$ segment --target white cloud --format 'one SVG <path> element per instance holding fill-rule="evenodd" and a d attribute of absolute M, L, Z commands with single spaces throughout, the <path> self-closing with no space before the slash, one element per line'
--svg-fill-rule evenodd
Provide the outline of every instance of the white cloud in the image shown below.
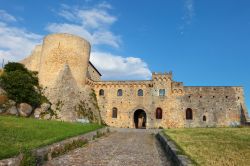
<path fill-rule="evenodd" d="M 110 15 L 103 9 L 92 9 L 90 10 L 78 10 L 77 16 L 83 20 L 81 20 L 83 25 L 83 26 L 87 28 L 91 28 L 95 29 L 98 28 L 98 29 L 102 28 L 106 28 L 106 26 L 110 26 L 111 25 L 117 20 L 116 17 Z"/>
<path fill-rule="evenodd" d="M 113 8 L 110 4 L 105 1 L 103 2 L 102 2 L 99 4 L 98 5 L 99 9 L 100 8 L 112 9 Z"/>
<path fill-rule="evenodd" d="M 187 24 L 191 24 L 193 18 L 195 14 L 194 9 L 194 0 L 186 0 L 185 3 L 185 11 L 186 9 L 184 19 L 185 20 Z"/>
<path fill-rule="evenodd" d="M 107 80 L 110 79 L 130 79 L 139 80 L 146 79 L 150 79 L 151 75 L 151 73 L 147 65 L 142 59 L 134 57 L 125 57 L 114 55 L 110 53 L 100 52 L 93 52 L 92 51 L 90 60 L 97 68 L 102 74 L 103 75 L 103 79 Z"/>
<path fill-rule="evenodd" d="M 1 35 L 0 44 L 0 56 L 1 60 L 3 59 L 6 61 L 17 61 L 22 59 L 29 54 L 36 44 L 40 43 L 42 38 L 42 36 L 27 31 L 23 29 L 14 27 L 7 24 L 8 23 L 0 22 L 0 37 Z"/>
<path fill-rule="evenodd" d="M 58 14 L 66 20 L 61 23 L 50 23 L 46 28 L 49 32 L 56 33 L 71 33 L 85 38 L 92 43 L 93 50 L 96 50 L 96 47 L 106 45 L 116 48 L 120 48 L 121 40 L 120 36 L 114 35 L 110 28 L 118 19 L 107 11 L 113 7 L 105 2 L 95 6 L 94 8 L 86 9 L 72 8 L 66 5 L 63 5 L 63 9 Z M 151 73 L 146 63 L 141 58 L 119 56 L 100 50 L 91 53 L 91 60 L 93 63 L 102 74 L 104 79 L 127 79 L 133 80 L 150 79 Z M 4 57 L 5 61 L 18 61 L 29 55 L 34 48 L 34 46 L 42 42 L 42 36 L 28 31 L 22 28 L 16 27 L 10 23 L 10 20 L 14 21 L 14 19 L 8 19 L 4 21 L 0 21 L 0 62 Z M 16 18 L 6 12 L 4 12 L 12 18 Z"/>
<path fill-rule="evenodd" d="M 182 18 L 182 20 L 185 22 L 181 23 L 183 24 L 179 26 L 179 28 L 181 35 L 184 34 L 184 31 L 187 26 L 191 24 L 192 24 L 193 19 L 195 15 L 194 0 L 184 0 L 184 14 Z"/>
<path fill-rule="evenodd" d="M 116 35 L 110 30 L 110 26 L 118 19 L 107 11 L 112 8 L 108 3 L 104 2 L 99 4 L 93 8 L 84 9 L 76 7 L 70 7 L 66 5 L 62 5 L 62 9 L 57 14 L 65 19 L 65 23 L 56 23 L 56 22 L 48 24 L 46 28 L 49 32 L 56 33 L 69 33 L 77 35 L 87 39 L 93 45 L 107 45 L 116 48 L 120 47 L 121 41 L 120 36 Z"/>
<path fill-rule="evenodd" d="M 16 22 L 17 21 L 15 17 L 11 15 L 4 10 L 0 10 L 0 20 L 7 22 Z"/>

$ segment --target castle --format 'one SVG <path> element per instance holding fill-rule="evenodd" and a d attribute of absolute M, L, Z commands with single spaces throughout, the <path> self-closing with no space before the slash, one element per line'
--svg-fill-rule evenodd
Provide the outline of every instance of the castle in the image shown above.
<path fill-rule="evenodd" d="M 93 99 L 87 97 L 93 88 L 98 106 L 94 108 L 94 115 L 99 116 L 102 121 L 110 126 L 126 128 L 151 128 L 192 127 L 209 127 L 237 125 L 245 122 L 248 115 L 244 100 L 244 92 L 243 87 L 239 86 L 184 86 L 182 82 L 173 81 L 172 72 L 166 73 L 152 73 L 152 80 L 128 81 L 105 81 L 101 80 L 101 74 L 89 60 L 90 54 L 90 46 L 89 42 L 80 37 L 68 34 L 52 34 L 45 37 L 42 45 L 36 46 L 32 54 L 21 62 L 29 69 L 39 73 L 39 83 L 46 89 L 45 93 L 55 106 L 58 106 L 58 101 L 62 102 L 61 110 L 57 113 L 61 114 L 61 119 L 66 120 L 73 121 L 79 118 L 74 108 L 83 100 L 89 102 Z"/>

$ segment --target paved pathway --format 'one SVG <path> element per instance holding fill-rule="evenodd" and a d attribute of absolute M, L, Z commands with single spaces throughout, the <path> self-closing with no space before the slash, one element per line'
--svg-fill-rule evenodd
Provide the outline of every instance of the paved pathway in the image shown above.
<path fill-rule="evenodd" d="M 76 149 L 62 156 L 56 158 L 44 164 L 47 166 L 65 166 L 69 165 L 80 166 L 80 165 L 85 166 L 160 166 L 171 165 L 166 158 L 164 153 L 160 147 L 158 141 L 156 140 L 154 135 L 149 132 L 131 132 L 128 131 L 124 132 L 118 132 L 112 133 L 108 136 L 102 137 L 95 141 L 88 144 L 84 147 Z"/>

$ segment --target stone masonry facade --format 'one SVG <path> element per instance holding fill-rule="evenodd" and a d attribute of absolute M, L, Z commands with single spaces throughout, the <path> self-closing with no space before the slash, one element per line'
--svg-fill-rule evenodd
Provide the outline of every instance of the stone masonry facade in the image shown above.
<path fill-rule="evenodd" d="M 109 126 L 127 128 L 158 128 L 187 127 L 215 127 L 239 125 L 245 122 L 248 117 L 247 110 L 244 99 L 244 91 L 242 86 L 184 86 L 182 82 L 177 82 L 173 80 L 172 72 L 166 73 L 152 73 L 152 80 L 128 81 L 106 81 L 101 80 L 101 74 L 89 60 L 90 54 L 90 44 L 85 40 L 79 37 L 67 34 L 53 34 L 45 37 L 43 44 L 36 47 L 30 56 L 22 61 L 29 70 L 38 71 L 40 84 L 49 89 L 56 89 L 59 72 L 63 71 L 66 64 L 71 72 L 72 78 L 75 83 L 74 88 L 81 93 L 86 93 L 94 89 L 98 106 L 100 118 Z M 61 118 L 65 120 L 75 120 L 79 117 L 69 118 Z M 48 96 L 54 96 L 52 91 L 47 90 Z M 72 111 L 69 106 L 64 112 Z M 61 87 L 59 91 L 65 91 Z M 71 100 L 77 100 L 74 96 Z M 65 88 L 72 88 L 70 85 Z M 72 115 L 77 116 L 77 114 Z"/>

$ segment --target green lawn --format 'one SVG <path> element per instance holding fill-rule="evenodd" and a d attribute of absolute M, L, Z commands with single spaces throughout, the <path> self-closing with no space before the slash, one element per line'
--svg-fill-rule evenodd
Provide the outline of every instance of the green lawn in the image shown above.
<path fill-rule="evenodd" d="M 246 165 L 250 166 L 250 128 L 186 128 L 184 129 L 166 129 L 165 132 L 169 138 L 175 141 L 177 145 L 181 148 L 183 153 L 187 154 L 194 161 L 199 165 L 208 165 L 212 166 L 217 165 L 217 166 L 228 165 L 239 165 L 241 166 Z"/>
<path fill-rule="evenodd" d="M 29 118 L 21 118 L 5 116 L 0 116 L 0 159 L 6 158 L 10 157 L 19 153 L 20 149 L 32 149 L 57 142 L 67 138 L 86 133 L 97 129 L 103 127 L 96 124 L 88 124 L 72 123 L 53 121 L 38 120 Z"/>

